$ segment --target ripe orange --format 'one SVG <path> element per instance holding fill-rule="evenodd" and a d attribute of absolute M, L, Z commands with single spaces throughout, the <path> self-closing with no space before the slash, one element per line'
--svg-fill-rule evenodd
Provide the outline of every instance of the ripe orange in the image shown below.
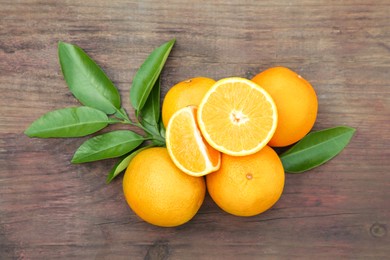
<path fill-rule="evenodd" d="M 205 185 L 204 178 L 193 177 L 184 173 L 177 168 L 170 159 L 166 148 L 156 148 L 145 149 L 135 156 L 130 163 L 125 173 L 123 181 L 123 189 L 126 200 L 130 207 L 140 218 L 149 223 L 159 226 L 168 227 L 177 226 L 185 223 L 191 219 L 196 213 L 200 207 L 205 197 Z"/>
<path fill-rule="evenodd" d="M 316 93 L 310 83 L 296 73 L 285 67 L 275 67 L 266 70 L 260 73 L 253 78 L 252 81 L 258 84 L 270 94 L 275 102 L 278 113 L 278 125 L 269 145 L 276 147 L 287 146 L 300 140 L 310 131 L 314 124 L 317 116 L 318 104 Z"/>
<path fill-rule="evenodd" d="M 167 127 L 169 120 L 174 113 L 181 108 L 191 105 L 198 106 L 201 100 L 205 94 L 215 82 L 215 80 L 209 78 L 203 77 L 196 77 L 181 82 L 173 86 L 167 93 L 164 98 L 162 108 L 162 118 L 164 126 Z"/>
<path fill-rule="evenodd" d="M 253 82 L 243 78 L 233 77 L 220 80 L 215 83 L 202 100 L 198 108 L 198 120 L 199 126 L 204 137 L 211 146 L 223 153 L 235 156 L 241 156 L 255 153 L 265 146 L 271 138 L 276 128 L 277 122 L 277 109 L 270 95 L 263 89 Z"/>
<path fill-rule="evenodd" d="M 238 157 L 222 154 L 222 160 L 220 169 L 206 176 L 206 181 L 208 192 L 217 205 L 225 211 L 231 214 L 239 216 L 253 216 L 261 213 L 272 207 L 279 199 L 283 190 L 285 177 L 282 164 L 278 156 L 274 150 L 267 145 L 261 150 L 254 154 L 246 156 Z"/>
<path fill-rule="evenodd" d="M 169 121 L 166 133 L 166 143 L 167 149 L 171 158 L 177 167 L 187 174 L 194 176 L 203 176 L 220 168 L 220 152 L 212 148 L 203 138 L 198 127 L 196 115 L 197 110 L 195 106 L 187 106 L 175 112 Z"/>

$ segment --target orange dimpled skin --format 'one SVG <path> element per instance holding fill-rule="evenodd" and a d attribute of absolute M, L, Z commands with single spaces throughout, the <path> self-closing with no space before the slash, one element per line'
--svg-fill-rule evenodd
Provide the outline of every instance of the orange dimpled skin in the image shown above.
<path fill-rule="evenodd" d="M 133 158 L 128 167 L 125 173 L 123 181 L 123 189 L 126 200 L 130 207 L 140 218 L 149 223 L 157 226 L 170 227 L 181 225 L 191 220 L 199 209 L 204 199 L 206 190 L 204 178 L 194 177 L 186 174 L 181 171 L 174 165 L 169 156 L 166 148 L 155 148 L 146 149 L 142 151 Z"/>
<path fill-rule="evenodd" d="M 211 197 L 218 206 L 228 213 L 239 216 L 253 216 L 261 213 L 272 207 L 279 199 L 283 191 L 285 178 L 283 167 L 281 162 L 278 156 L 274 150 L 267 145 L 261 150 L 254 154 L 239 157 L 223 154 L 220 169 L 206 176 L 206 182 L 208 191 Z"/>
<path fill-rule="evenodd" d="M 287 146 L 296 142 L 303 138 L 312 128 L 316 120 L 318 107 L 318 101 L 315 91 L 309 82 L 296 73 L 289 69 L 284 67 L 274 67 L 264 71 L 255 76 L 252 80 L 266 90 L 272 97 L 276 105 L 278 113 L 278 124 L 275 132 L 269 143 L 270 146 L 279 147 Z"/>
<path fill-rule="evenodd" d="M 163 101 L 162 110 L 162 118 L 164 126 L 167 127 L 169 121 L 173 114 L 180 109 L 190 105 L 194 106 L 198 106 L 205 94 L 211 87 L 215 82 L 215 80 L 205 77 L 194 77 L 178 83 L 171 88 L 169 90 L 165 96 Z"/>

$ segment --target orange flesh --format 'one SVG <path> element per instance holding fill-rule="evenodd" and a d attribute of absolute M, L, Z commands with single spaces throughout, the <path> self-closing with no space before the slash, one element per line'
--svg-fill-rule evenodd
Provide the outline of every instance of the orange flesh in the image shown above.
<path fill-rule="evenodd" d="M 169 130 L 167 137 L 167 146 L 170 153 L 171 157 L 177 166 L 184 171 L 192 175 L 196 175 L 198 174 L 203 175 L 218 169 L 220 161 L 220 153 L 211 147 L 203 138 L 197 124 L 196 115 L 196 108 L 192 106 L 181 110 L 177 115 L 174 115 L 168 126 Z"/>
<path fill-rule="evenodd" d="M 249 150 L 257 146 L 267 138 L 274 129 L 275 113 L 275 108 L 271 106 L 264 93 L 252 87 L 238 83 L 233 82 L 222 85 L 209 95 L 207 100 L 202 109 L 201 116 L 204 123 L 204 129 L 207 133 L 212 141 L 225 149 L 235 152 L 239 152 Z"/>

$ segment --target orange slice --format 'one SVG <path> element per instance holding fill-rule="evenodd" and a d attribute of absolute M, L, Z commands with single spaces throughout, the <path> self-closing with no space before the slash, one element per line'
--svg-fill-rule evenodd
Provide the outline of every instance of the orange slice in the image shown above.
<path fill-rule="evenodd" d="M 218 80 L 205 95 L 198 108 L 198 122 L 201 132 L 208 143 L 217 150 L 223 153 L 234 156 L 242 156 L 252 154 L 260 150 L 269 142 L 275 131 L 277 124 L 277 110 L 274 102 L 271 97 L 265 90 L 255 83 L 247 79 L 235 77 Z"/>
<path fill-rule="evenodd" d="M 197 124 L 197 108 L 194 106 L 189 106 L 181 109 L 174 113 L 168 123 L 166 131 L 166 144 L 169 155 L 176 166 L 184 172 L 193 176 L 203 176 L 219 169 L 220 165 L 220 152 L 212 148 L 203 138 Z"/>

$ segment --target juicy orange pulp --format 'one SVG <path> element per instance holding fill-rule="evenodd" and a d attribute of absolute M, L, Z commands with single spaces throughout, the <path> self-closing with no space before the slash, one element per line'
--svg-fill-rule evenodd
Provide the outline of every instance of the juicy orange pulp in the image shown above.
<path fill-rule="evenodd" d="M 274 134 L 277 124 L 277 109 L 270 95 L 263 89 L 255 83 L 249 80 L 242 78 L 234 77 L 220 80 L 215 83 L 202 100 L 198 109 L 198 120 L 199 126 L 204 137 L 211 146 L 223 153 L 235 156 L 240 156 L 252 154 L 258 151 L 265 146 Z"/>
<path fill-rule="evenodd" d="M 209 145 L 203 138 L 197 124 L 197 108 L 194 106 L 189 106 L 179 110 L 175 113 L 173 115 L 169 121 L 166 133 L 166 145 L 171 158 L 177 167 L 186 173 L 193 176 L 203 176 L 218 169 L 220 165 L 220 153 Z"/>

